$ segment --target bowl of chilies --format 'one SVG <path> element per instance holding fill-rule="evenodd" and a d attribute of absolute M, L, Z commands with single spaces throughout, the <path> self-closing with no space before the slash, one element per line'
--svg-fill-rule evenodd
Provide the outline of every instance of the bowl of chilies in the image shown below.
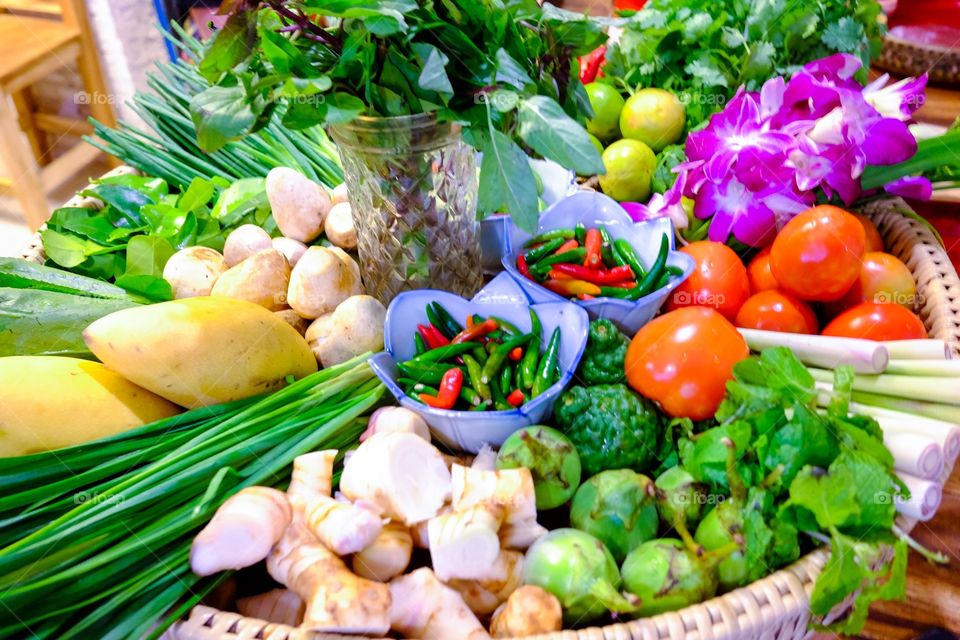
<path fill-rule="evenodd" d="M 472 452 L 478 452 L 484 444 L 499 445 L 518 428 L 537 424 L 547 417 L 557 396 L 570 383 L 586 345 L 589 323 L 587 312 L 567 301 L 533 304 L 520 286 L 508 274 L 500 274 L 470 301 L 445 291 L 427 289 L 400 293 L 389 305 L 385 322 L 385 351 L 371 358 L 370 365 L 399 403 L 423 417 L 436 438 L 451 447 Z"/>
<path fill-rule="evenodd" d="M 636 224 L 616 201 L 596 192 L 581 191 L 557 203 L 542 216 L 536 233 L 504 255 L 502 265 L 535 302 L 569 300 L 584 308 L 592 318 L 608 318 L 630 336 L 654 317 L 671 292 L 692 273 L 695 263 L 691 257 L 674 250 L 674 232 L 671 220 L 662 217 Z"/>

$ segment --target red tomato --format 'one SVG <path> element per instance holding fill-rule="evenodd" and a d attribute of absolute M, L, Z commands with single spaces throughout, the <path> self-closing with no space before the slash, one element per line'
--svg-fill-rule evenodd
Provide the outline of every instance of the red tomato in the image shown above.
<path fill-rule="evenodd" d="M 860 222 L 864 229 L 866 242 L 865 249 L 868 252 L 880 252 L 884 251 L 884 246 L 882 238 L 875 224 L 868 218 L 862 214 L 856 213 L 852 213 Z"/>
<path fill-rule="evenodd" d="M 729 320 L 733 320 L 740 307 L 749 296 L 749 282 L 746 269 L 736 253 L 723 243 L 708 241 L 698 241 L 683 247 L 680 251 L 689 255 L 695 260 L 696 266 L 690 277 L 675 290 L 668 303 L 668 311 L 690 306 L 702 306 L 714 308 Z"/>
<path fill-rule="evenodd" d="M 746 301 L 737 314 L 735 324 L 739 327 L 791 333 L 816 334 L 818 330 L 817 318 L 810 306 L 790 294 L 776 290 L 765 290 L 755 294 Z"/>
<path fill-rule="evenodd" d="M 900 305 L 891 303 L 864 302 L 844 312 L 832 320 L 823 331 L 823 335 L 866 339 L 879 341 L 927 338 L 927 333 L 922 321 L 912 312 Z"/>
<path fill-rule="evenodd" d="M 769 290 L 778 288 L 778 284 L 771 270 L 770 259 L 771 247 L 767 246 L 755 256 L 747 267 L 747 271 L 751 293 L 755 294 L 761 291 Z"/>
<path fill-rule="evenodd" d="M 787 223 L 774 240 L 771 250 L 771 270 L 782 290 L 808 301 L 834 301 L 842 297 L 857 279 L 866 242 L 864 228 L 853 215 L 837 207 L 829 205 L 819 205 L 802 213 Z"/>
<path fill-rule="evenodd" d="M 733 365 L 747 357 L 749 350 L 744 340 L 735 327 L 718 312 L 708 307 L 695 306 L 680 309 L 667 313 L 653 320 L 639 330 L 631 342 L 626 353 L 625 366 L 627 382 L 637 392 L 658 403 L 663 411 L 673 417 L 688 417 L 696 421 L 712 417 L 724 397 L 726 382 L 732 378 Z"/>
<path fill-rule="evenodd" d="M 858 279 L 840 301 L 840 309 L 846 309 L 867 301 L 884 303 L 891 302 L 912 309 L 916 300 L 916 285 L 912 274 L 908 267 L 893 255 L 880 252 L 869 252 L 864 255 Z"/>

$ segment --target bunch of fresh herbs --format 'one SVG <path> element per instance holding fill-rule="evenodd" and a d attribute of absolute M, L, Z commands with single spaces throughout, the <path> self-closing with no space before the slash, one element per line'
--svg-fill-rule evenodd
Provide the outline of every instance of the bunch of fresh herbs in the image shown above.
<path fill-rule="evenodd" d="M 741 85 L 754 92 L 769 78 L 779 75 L 789 76 L 805 63 L 839 52 L 855 54 L 863 63 L 863 81 L 871 59 L 879 54 L 886 26 L 880 22 L 881 8 L 877 0 L 815 0 L 800 2 L 789 0 L 726 0 L 709 8 L 700 0 L 651 0 L 643 9 L 627 19 L 619 42 L 608 49 L 603 70 L 607 80 L 627 92 L 642 87 L 658 87 L 678 93 L 686 105 L 688 124 L 693 128 L 723 107 Z"/>
<path fill-rule="evenodd" d="M 738 363 L 713 426 L 694 434 L 690 424 L 687 433 L 678 439 L 679 463 L 695 478 L 735 507 L 747 572 L 743 582 L 752 582 L 799 558 L 802 552 L 822 543 L 830 544 L 830 557 L 816 581 L 811 598 L 811 613 L 821 617 L 852 596 L 851 614 L 830 627 L 838 633 L 856 634 L 864 624 L 870 604 L 875 600 L 903 597 L 908 543 L 932 559 L 939 559 L 917 545 L 896 527 L 896 499 L 908 493 L 893 471 L 893 457 L 883 443 L 881 430 L 873 418 L 851 415 L 848 410 L 854 372 L 846 366 L 836 369 L 832 402 L 825 411 L 819 410 L 814 378 L 789 349 L 778 346 Z"/>
<path fill-rule="evenodd" d="M 593 113 L 578 74 L 576 58 L 604 43 L 606 36 L 598 22 L 529 0 L 235 0 L 226 4 L 231 12 L 226 24 L 209 46 L 197 69 L 215 85 L 190 101 L 201 147 L 210 152 L 262 128 L 276 110 L 282 110 L 282 124 L 292 129 L 348 122 L 359 115 L 387 117 L 432 112 L 440 122 L 461 122 L 466 140 L 483 153 L 480 177 L 479 206 L 484 212 L 509 211 L 523 228 L 533 229 L 537 218 L 537 188 L 525 151 L 539 155 L 584 174 L 602 173 L 603 164 L 581 123 Z"/>
<path fill-rule="evenodd" d="M 163 266 L 178 249 L 198 245 L 222 250 L 226 236 L 233 228 L 248 223 L 257 224 L 272 233 L 275 229 L 266 195 L 264 178 L 247 178 L 231 183 L 222 178 L 194 178 L 183 192 L 176 193 L 160 178 L 126 174 L 105 177 L 95 181 L 79 194 L 99 200 L 103 208 L 65 207 L 56 210 L 41 233 L 44 252 L 50 262 L 72 272 L 111 282 L 150 301 L 169 300 L 172 296 L 170 285 L 162 277 Z"/>

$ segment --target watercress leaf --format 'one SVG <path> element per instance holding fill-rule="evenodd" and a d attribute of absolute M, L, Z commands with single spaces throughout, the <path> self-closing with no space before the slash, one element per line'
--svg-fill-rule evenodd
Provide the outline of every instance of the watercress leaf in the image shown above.
<path fill-rule="evenodd" d="M 529 89 L 534 83 L 527 72 L 522 65 L 518 62 L 504 49 L 500 47 L 495 54 L 496 69 L 495 82 L 505 84 L 521 91 Z"/>
<path fill-rule="evenodd" d="M 811 612 L 815 615 L 823 616 L 857 589 L 862 581 L 862 570 L 859 566 L 856 558 L 852 539 L 835 531 L 831 539 L 830 555 L 816 581 L 810 602 Z"/>
<path fill-rule="evenodd" d="M 218 31 L 208 47 L 203 58 L 198 65 L 198 72 L 210 82 L 216 82 L 222 74 L 231 70 L 249 57 L 257 41 L 256 11 L 245 9 L 231 14 L 222 29 Z"/>
<path fill-rule="evenodd" d="M 581 174 L 593 174 L 604 173 L 605 169 L 599 153 L 586 132 L 580 125 L 566 114 L 557 102 L 545 96 L 535 96 L 522 101 L 518 108 L 518 133 L 522 140 L 541 155 Z"/>
<path fill-rule="evenodd" d="M 538 218 L 537 207 L 537 193 L 535 180 L 526 155 L 515 142 L 499 131 L 493 129 L 485 136 L 474 136 L 475 140 L 480 142 L 483 153 L 479 181 L 479 202 L 481 209 L 487 212 L 505 211 L 510 213 L 518 227 L 531 232 L 535 229 Z"/>
<path fill-rule="evenodd" d="M 148 275 L 135 275 L 123 274 L 116 279 L 116 284 L 130 293 L 141 296 L 153 302 L 162 302 L 171 300 L 173 296 L 172 288 L 170 284 L 162 278 Z"/>
<path fill-rule="evenodd" d="M 244 88 L 239 86 L 213 86 L 193 96 L 190 101 L 190 110 L 192 119 L 197 131 L 197 141 L 200 148 L 209 153 L 219 150 L 228 142 L 250 132 L 257 119 L 257 115 L 254 111 L 253 102 L 247 99 Z"/>
<path fill-rule="evenodd" d="M 125 275 L 132 276 L 147 276 L 158 277 L 162 276 L 163 267 L 175 251 L 171 243 L 164 238 L 156 236 L 139 235 L 131 238 L 127 246 Z M 118 281 L 118 286 L 124 286 Z"/>
<path fill-rule="evenodd" d="M 363 101 L 359 98 L 344 92 L 336 92 L 329 94 L 325 94 L 325 99 L 319 108 L 323 116 L 323 121 L 329 124 L 337 124 L 347 122 L 352 120 L 363 112 L 365 108 Z"/>

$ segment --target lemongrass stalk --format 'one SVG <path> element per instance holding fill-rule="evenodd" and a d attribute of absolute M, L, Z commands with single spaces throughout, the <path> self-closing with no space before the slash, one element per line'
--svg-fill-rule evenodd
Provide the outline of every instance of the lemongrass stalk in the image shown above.
<path fill-rule="evenodd" d="M 916 339 L 912 340 L 887 341 L 881 343 L 886 347 L 890 358 L 899 360 L 912 359 L 937 359 L 942 360 L 948 358 L 951 353 L 945 341 L 934 339 Z"/>
<path fill-rule="evenodd" d="M 945 462 L 942 447 L 933 439 L 928 436 L 906 432 L 884 431 L 883 435 L 884 444 L 894 457 L 894 469 L 899 472 L 904 472 L 928 480 L 936 480 L 943 471 Z"/>
<path fill-rule="evenodd" d="M 960 377 L 960 360 L 906 359 L 892 359 L 887 367 L 886 373 L 904 375 L 928 377 L 941 377 L 953 376 Z"/>
<path fill-rule="evenodd" d="M 894 498 L 897 511 L 905 516 L 922 521 L 928 521 L 934 516 L 942 501 L 942 488 L 940 484 L 934 481 L 927 480 L 905 473 L 897 473 L 898 476 L 910 492 L 910 498 L 905 498 L 899 495 Z"/>
<path fill-rule="evenodd" d="M 960 404 L 960 378 L 942 377 L 921 377 L 891 374 L 881 374 L 877 375 L 857 375 L 853 382 L 853 391 L 947 404 Z M 831 382 L 833 378 L 833 371 L 811 368 L 810 371 L 815 380 L 822 382 Z"/>
<path fill-rule="evenodd" d="M 752 351 L 757 351 L 776 346 L 785 346 L 791 348 L 798 359 L 806 364 L 829 369 L 842 365 L 852 366 L 858 373 L 883 373 L 888 361 L 888 353 L 883 344 L 873 341 L 850 338 L 796 334 L 740 328 L 739 331 Z"/>

